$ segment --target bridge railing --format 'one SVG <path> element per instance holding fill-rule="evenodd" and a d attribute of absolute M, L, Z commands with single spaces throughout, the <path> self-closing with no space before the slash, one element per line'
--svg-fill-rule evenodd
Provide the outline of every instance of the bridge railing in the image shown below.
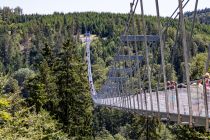
<path fill-rule="evenodd" d="M 153 111 L 156 112 L 166 112 L 165 101 L 165 91 L 157 91 L 153 90 L 152 95 L 152 99 L 151 99 L 149 94 L 148 92 L 144 90 L 135 94 L 119 94 L 108 92 L 106 93 L 107 95 L 97 99 L 97 103 L 100 104 L 118 107 L 129 109 L 144 110 L 150 111 L 151 109 L 151 104 L 150 100 L 154 100 L 153 101 Z M 204 82 L 208 79 L 204 79 L 203 82 L 204 84 L 200 83 L 201 80 L 194 81 L 190 86 L 190 91 L 192 99 L 191 100 L 192 104 L 193 116 L 200 116 L 205 117 L 206 115 L 206 111 L 208 112 L 207 116 L 210 117 L 210 112 L 208 109 L 210 106 L 210 86 Z M 187 93 L 187 89 L 185 84 L 176 84 L 173 86 L 168 86 L 167 93 L 168 95 L 169 113 L 180 114 L 185 115 L 189 115 L 189 106 Z M 114 92 L 118 92 L 120 91 L 114 90 L 112 91 Z"/>

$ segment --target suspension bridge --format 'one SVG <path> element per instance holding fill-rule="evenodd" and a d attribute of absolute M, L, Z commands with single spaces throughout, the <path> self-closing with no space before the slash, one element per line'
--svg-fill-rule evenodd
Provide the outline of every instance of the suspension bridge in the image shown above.
<path fill-rule="evenodd" d="M 170 25 L 170 20 L 162 27 L 161 25 L 158 0 L 155 0 L 156 5 L 158 30 L 157 34 L 149 35 L 147 33 L 147 27 L 144 14 L 144 9 L 143 0 L 134 0 L 130 5 L 130 10 L 124 32 L 120 39 L 120 44 L 118 47 L 118 51 L 114 57 L 112 65 L 109 70 L 107 79 L 99 91 L 95 90 L 93 78 L 92 79 L 90 52 L 91 42 L 90 33 L 86 33 L 86 58 L 88 66 L 88 77 L 91 93 L 95 104 L 97 105 L 120 109 L 137 113 L 141 115 L 153 117 L 154 115 L 162 120 L 165 120 L 179 124 L 189 125 L 191 127 L 204 126 L 207 132 L 209 130 L 210 114 L 209 110 L 210 104 L 210 89 L 206 83 L 209 80 L 203 76 L 202 79 L 194 81 L 190 81 L 189 74 L 188 58 L 187 49 L 186 33 L 183 10 L 190 0 L 178 0 L 179 4 L 170 18 L 178 20 L 175 42 L 172 50 L 176 50 L 177 46 L 177 42 L 180 35 L 182 36 L 182 43 L 185 68 L 185 79 L 184 84 L 166 80 L 170 79 L 166 75 L 166 68 L 164 50 L 166 48 L 165 43 L 164 35 Z M 138 31 L 134 30 L 134 20 L 135 12 L 138 7 L 138 4 L 141 10 L 141 14 L 137 15 L 141 22 L 143 34 L 138 35 Z M 195 0 L 195 7 L 191 30 L 191 41 L 192 37 L 197 10 L 198 0 Z M 160 64 L 160 69 L 155 75 L 154 64 Z M 152 79 L 157 78 L 157 83 L 152 85 Z M 160 57 L 159 63 L 155 57 L 156 56 Z"/>

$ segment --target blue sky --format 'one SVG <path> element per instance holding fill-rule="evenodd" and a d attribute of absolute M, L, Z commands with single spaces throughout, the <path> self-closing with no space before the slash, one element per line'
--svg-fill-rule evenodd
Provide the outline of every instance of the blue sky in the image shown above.
<path fill-rule="evenodd" d="M 7 6 L 14 8 L 14 7 L 19 6 L 23 8 L 23 12 L 27 14 L 35 13 L 44 14 L 50 14 L 54 12 L 54 11 L 67 13 L 68 12 L 81 12 L 88 11 L 105 12 L 126 13 L 129 11 L 129 3 L 133 0 L 0 0 L 0 7 Z M 160 10 L 161 17 L 162 16 L 170 16 L 170 15 L 176 7 L 178 3 L 178 0 L 159 0 Z M 155 10 L 155 0 L 143 0 L 144 4 L 145 13 L 150 15 L 154 15 L 156 11 Z M 210 0 L 199 0 L 199 3 L 198 8 L 201 9 L 206 8 L 210 8 Z M 195 0 L 190 0 L 189 4 L 188 5 L 185 10 L 186 11 L 190 11 L 194 9 L 194 6 Z M 137 12 L 140 12 L 140 8 L 138 8 Z"/>

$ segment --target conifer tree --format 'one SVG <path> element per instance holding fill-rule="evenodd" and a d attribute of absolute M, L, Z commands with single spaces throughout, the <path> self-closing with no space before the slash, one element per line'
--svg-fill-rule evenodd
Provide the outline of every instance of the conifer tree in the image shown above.
<path fill-rule="evenodd" d="M 63 45 L 63 47 L 58 59 L 57 59 L 56 63 L 55 72 L 57 81 L 58 91 L 59 104 L 58 113 L 59 118 L 64 125 L 64 129 L 70 136 L 75 137 L 82 138 L 91 136 L 92 132 L 92 111 L 91 100 L 90 95 L 88 91 L 87 72 L 85 68 L 85 65 L 80 62 L 78 56 L 76 56 L 76 43 L 73 43 L 73 41 L 67 40 Z"/>
<path fill-rule="evenodd" d="M 33 78 L 28 81 L 27 85 L 26 85 L 28 89 L 30 94 L 29 103 L 31 104 L 35 104 L 37 112 L 39 112 L 41 108 L 47 109 L 49 111 L 54 114 L 55 113 L 55 109 L 57 105 L 57 87 L 55 81 L 55 76 L 53 76 L 52 68 L 53 64 L 52 51 L 47 44 L 45 46 L 42 51 L 43 59 L 37 66 L 39 71 L 37 75 Z"/>

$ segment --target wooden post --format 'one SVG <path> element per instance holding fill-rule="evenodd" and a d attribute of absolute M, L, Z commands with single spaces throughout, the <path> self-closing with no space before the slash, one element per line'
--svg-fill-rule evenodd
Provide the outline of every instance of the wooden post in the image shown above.
<path fill-rule="evenodd" d="M 128 90 L 130 86 L 129 84 L 126 84 L 126 90 L 128 91 L 128 95 L 127 100 L 129 103 L 128 108 L 132 109 L 131 108 L 131 96 L 130 98 L 131 93 L 130 95 L 131 90 Z M 128 41 L 127 41 L 127 45 L 126 43 L 127 47 L 131 48 L 129 46 L 129 45 Z M 131 7 L 131 11 L 130 11 L 132 14 L 132 5 Z M 130 58 L 130 54 L 129 52 L 129 56 Z M 129 75 L 129 79 L 130 81 L 130 77 Z M 127 36 L 127 40 L 128 40 L 128 38 Z M 125 61 L 126 63 L 126 60 Z M 127 93 L 127 92 L 126 91 L 126 93 Z M 129 108 L 129 106 L 130 106 L 130 107 Z"/>
<path fill-rule="evenodd" d="M 135 92 L 133 92 L 133 87 L 134 87 L 133 83 L 134 85 L 132 77 L 135 77 L 133 76 L 135 75 L 131 74 L 131 80 L 130 78 L 131 86 L 131 90 L 133 101 L 133 108 L 134 112 L 136 108 L 135 101 Z M 133 21 L 132 27 L 132 31 L 134 35 L 135 33 L 135 29 L 134 20 L 134 16 L 132 16 L 132 23 Z M 131 68 L 133 63 L 131 59 L 130 58 L 130 60 L 131 64 L 130 62 L 130 66 Z M 134 15 L 135 12 L 133 8 L 133 6 L 132 4 L 132 8 L 131 8 Z M 133 44 L 131 47 L 128 48 L 131 48 L 133 49 Z M 130 57 L 131 58 L 131 54 L 132 55 L 131 53 Z M 129 53 L 130 55 L 130 52 Z"/>
<path fill-rule="evenodd" d="M 149 48 L 147 44 L 146 29 L 146 27 L 147 29 L 145 20 L 144 15 L 143 0 L 140 0 L 141 13 L 142 19 L 143 30 L 144 38 L 145 38 L 144 41 L 144 45 L 146 49 L 146 58 L 147 70 L 147 74 L 149 86 L 150 101 L 151 105 L 151 111 L 153 111 L 153 103 L 152 96 L 151 81 L 151 74 L 149 60 Z"/>
<path fill-rule="evenodd" d="M 197 97 L 198 107 L 197 105 L 198 109 L 198 114 L 200 117 L 200 112 L 199 114 L 200 110 L 200 106 L 198 105 L 200 105 L 199 100 L 199 92 L 198 91 L 199 85 L 198 81 L 196 81 L 197 83 L 196 82 L 197 93 Z"/>
<path fill-rule="evenodd" d="M 130 97 L 128 91 L 129 93 L 128 88 L 128 87 L 127 83 L 125 83 L 126 89 L 126 94 L 127 98 L 126 96 L 127 100 L 126 98 L 127 104 L 128 111 L 130 108 Z"/>
<path fill-rule="evenodd" d="M 114 102 L 113 94 L 114 96 L 112 87 L 109 87 L 110 91 L 110 104 L 111 102 L 110 106 L 113 106 L 113 100 Z"/>
<path fill-rule="evenodd" d="M 116 106 L 118 106 L 118 102 L 119 92 L 118 91 L 119 85 L 117 81 L 117 86 L 115 90 L 115 94 L 116 92 L 115 97 L 115 102 Z"/>
<path fill-rule="evenodd" d="M 128 99 L 127 97 L 129 104 L 129 109 L 132 109 L 131 100 L 131 95 L 129 89 L 128 91 L 128 86 L 130 86 L 126 84 L 127 86 L 128 95 L 127 93 L 128 97 Z"/>
<path fill-rule="evenodd" d="M 117 103 L 120 105 L 118 105 L 120 109 L 121 107 L 121 101 L 120 96 L 121 98 L 120 87 L 121 85 L 119 81 L 118 82 L 118 89 L 117 87 L 118 93 L 118 98 Z"/>
<path fill-rule="evenodd" d="M 105 99 L 103 95 L 102 98 L 102 104 L 105 105 Z"/>
<path fill-rule="evenodd" d="M 110 105 L 109 103 L 110 107 L 112 105 L 112 101 L 113 101 L 111 88 L 109 86 L 109 91 L 108 92 L 110 101 Z"/>
<path fill-rule="evenodd" d="M 111 106 L 112 102 L 111 94 L 109 93 L 111 93 L 110 90 L 111 89 L 108 89 L 109 101 L 109 106 Z"/>
<path fill-rule="evenodd" d="M 123 106 L 123 92 L 122 88 L 123 90 L 122 86 L 123 86 L 120 80 L 119 82 L 120 86 L 119 87 L 119 94 L 120 92 L 119 100 L 121 109 Z"/>
<path fill-rule="evenodd" d="M 138 80 L 139 92 L 140 92 L 137 97 L 138 101 L 138 109 L 140 109 L 140 105 L 141 103 L 141 110 L 143 113 L 143 104 L 142 93 L 143 95 L 142 90 L 141 75 L 141 73 L 139 69 L 140 67 L 140 65 L 138 57 L 137 41 L 137 37 L 136 34 L 134 40 L 135 38 L 135 45 L 136 57 L 136 61 L 137 65 L 135 66 L 137 66 L 137 70 L 138 74 L 137 75 L 139 74 Z M 140 18 L 138 18 L 139 26 L 139 30 L 140 28 Z M 140 100 L 140 104 L 139 105 L 139 100 Z M 140 99 L 139 98 L 140 95 Z M 138 32 L 137 33 L 138 35 Z"/>
<path fill-rule="evenodd" d="M 210 57 L 210 45 L 209 43 L 208 50 L 208 56 L 206 64 L 206 72 L 208 72 L 209 65 Z"/>
<path fill-rule="evenodd" d="M 182 37 L 182 42 L 184 50 L 184 59 L 186 76 L 187 88 L 188 99 L 189 109 L 189 126 L 192 127 L 192 120 L 193 122 L 192 118 L 193 120 L 192 115 L 193 115 L 192 108 L 191 94 L 190 89 L 190 84 L 189 71 L 188 60 L 187 49 L 186 34 L 184 19 L 182 4 L 182 1 L 180 0 L 178 0 L 179 4 L 179 9 L 180 13 L 179 11 L 181 25 Z"/>
<path fill-rule="evenodd" d="M 143 100 L 142 96 L 143 94 L 142 89 L 140 93 L 141 106 L 141 110 L 143 111 L 144 110 L 143 105 Z"/>
<path fill-rule="evenodd" d="M 163 72 L 164 88 L 165 96 L 165 100 L 166 108 L 167 118 L 169 118 L 169 111 L 168 96 L 167 91 L 166 76 L 165 64 L 164 55 L 164 45 L 163 38 L 161 30 L 160 16 L 159 9 L 159 5 L 158 0 L 156 0 L 156 7 L 157 17 L 158 25 L 160 40 L 161 56 L 161 63 Z"/>
<path fill-rule="evenodd" d="M 106 105 L 108 105 L 109 104 L 107 92 L 105 93 L 106 95 Z"/>
<path fill-rule="evenodd" d="M 139 99 L 139 93 L 137 91 L 136 97 L 137 95 L 136 99 L 137 97 L 137 110 L 141 109 L 140 108 Z"/>
<path fill-rule="evenodd" d="M 191 52 L 190 47 L 192 46 L 193 48 L 193 41 L 192 40 L 193 34 L 195 23 L 197 13 L 198 1 L 199 0 L 196 0 L 195 5 L 193 17 L 192 25 L 191 29 L 190 38 L 189 43 L 190 41 L 189 51 L 189 55 L 191 58 Z"/>
<path fill-rule="evenodd" d="M 113 87 L 109 87 L 111 88 L 111 92 L 112 104 L 111 106 L 116 106 L 114 105 L 115 103 L 115 98 L 114 100 L 115 96 L 115 89 L 114 91 Z M 111 83 L 110 85 L 112 85 Z"/>
<path fill-rule="evenodd" d="M 204 96 L 204 103 L 205 109 L 206 121 L 205 128 L 207 132 L 209 128 L 209 123 L 208 119 L 209 121 L 208 114 L 208 104 L 207 95 L 207 91 L 206 87 L 205 78 L 203 80 Z"/>
<path fill-rule="evenodd" d="M 121 94 L 122 98 L 121 96 L 122 102 L 122 108 L 126 107 L 125 106 L 125 104 L 124 95 L 125 97 L 124 93 L 123 88 L 124 90 L 123 85 L 121 80 L 121 82 L 122 86 L 121 84 L 122 88 L 122 96 Z"/>
<path fill-rule="evenodd" d="M 176 82 L 175 88 L 176 96 L 177 110 L 177 116 L 178 114 L 177 119 L 177 123 L 180 124 L 180 118 L 181 120 L 180 115 L 180 111 L 179 98 L 178 91 L 177 84 Z"/>
<path fill-rule="evenodd" d="M 118 92 L 117 88 L 119 85 L 117 83 L 117 87 L 114 87 L 114 91 L 115 95 L 114 97 L 115 99 L 114 103 L 117 108 L 117 102 Z"/>
<path fill-rule="evenodd" d="M 160 119 L 160 110 L 159 97 L 158 90 L 159 90 L 157 85 L 156 92 L 157 103 L 158 113 L 158 119 Z"/>
<path fill-rule="evenodd" d="M 136 75 L 138 79 L 138 83 L 139 91 L 137 91 L 137 99 L 138 111 L 140 108 L 139 99 L 139 95 L 141 94 L 141 83 L 140 76 L 141 78 L 139 67 L 138 51 L 137 48 L 136 35 L 135 38 L 135 51 L 136 59 L 136 63 L 137 71 L 136 69 L 137 73 L 136 71 L 137 75 Z M 139 72 L 139 76 L 138 74 Z M 138 93 L 140 92 L 140 94 Z"/>
<path fill-rule="evenodd" d="M 125 86 L 123 85 L 122 86 L 123 99 L 123 109 L 124 107 L 127 111 L 128 107 L 126 103 L 127 94 L 125 90 Z M 122 83 L 122 80 L 121 81 Z"/>
<path fill-rule="evenodd" d="M 145 89 L 144 92 L 145 98 L 144 96 L 145 100 L 145 111 L 147 112 L 148 111 L 147 108 L 147 99 Z M 146 114 L 147 114 L 147 113 L 146 112 Z"/>

